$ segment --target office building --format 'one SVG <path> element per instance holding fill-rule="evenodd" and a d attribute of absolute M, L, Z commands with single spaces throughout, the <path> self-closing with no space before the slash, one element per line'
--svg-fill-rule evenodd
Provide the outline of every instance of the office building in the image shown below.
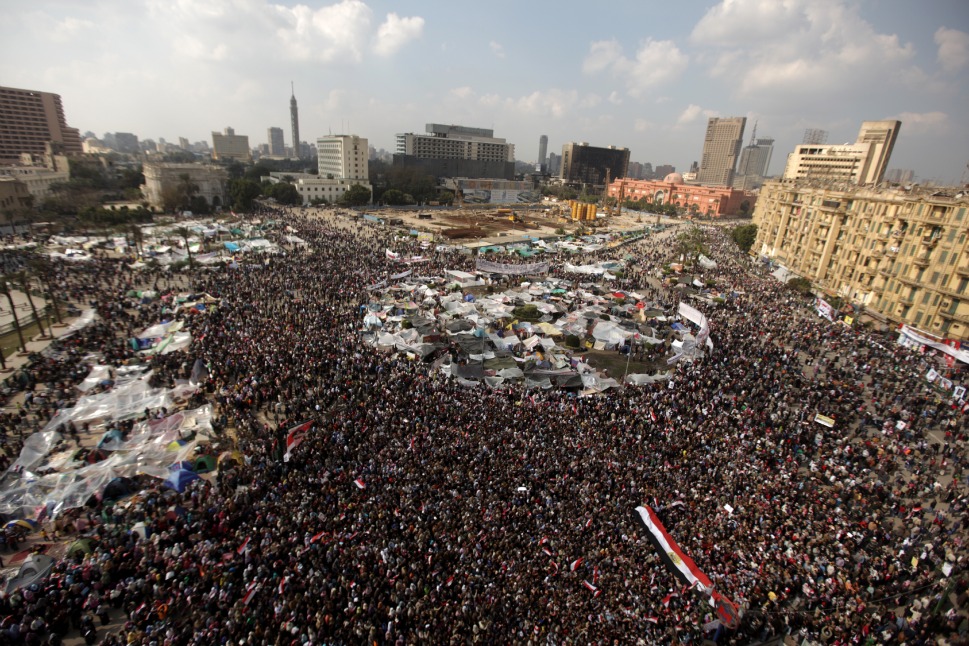
<path fill-rule="evenodd" d="M 676 169 L 674 165 L 665 164 L 657 165 L 653 171 L 653 176 L 657 178 L 664 178 L 669 175 L 676 172 Z"/>
<path fill-rule="evenodd" d="M 294 87 L 291 81 L 291 95 L 290 106 L 291 126 L 293 146 L 293 154 L 297 159 L 301 159 L 305 158 L 302 151 L 299 129 L 299 125 L 297 101 L 295 97 Z"/>
<path fill-rule="evenodd" d="M 11 161 L 19 160 L 21 154 L 44 155 L 46 143 L 51 142 L 58 144 L 66 155 L 79 155 L 83 152 L 79 129 L 68 127 L 60 95 L 45 92 L 5 87 L 0 87 L 0 160 Z"/>
<path fill-rule="evenodd" d="M 320 178 L 326 178 L 346 180 L 363 184 L 369 184 L 369 173 L 368 166 L 369 148 L 367 139 L 356 135 L 331 135 L 317 139 L 318 172 Z"/>
<path fill-rule="evenodd" d="M 593 187 L 597 186 L 601 187 L 606 185 L 608 176 L 610 180 L 625 177 L 628 169 L 630 154 L 629 148 L 615 146 L 601 147 L 590 146 L 587 142 L 577 143 L 573 142 L 563 145 L 561 167 L 559 177 L 566 183 L 584 184 Z"/>
<path fill-rule="evenodd" d="M 236 135 L 233 128 L 227 126 L 222 133 L 212 132 L 212 159 L 221 161 L 228 160 L 233 160 L 245 162 L 251 161 L 251 151 L 249 145 L 248 136 L 242 135 Z"/>
<path fill-rule="evenodd" d="M 876 184 L 882 181 L 901 123 L 897 121 L 865 121 L 862 126 L 855 144 L 831 145 L 800 144 L 789 156 L 783 177 L 787 179 L 802 179 L 852 182 L 859 185 Z"/>
<path fill-rule="evenodd" d="M 607 195 L 623 202 L 630 201 L 643 201 L 649 204 L 674 204 L 686 215 L 700 215 L 712 218 L 750 214 L 758 197 L 750 192 L 729 187 L 686 184 L 682 175 L 674 172 L 659 180 L 619 179 L 611 182 L 607 190 Z"/>
<path fill-rule="evenodd" d="M 548 153 L 548 164 L 547 173 L 551 176 L 559 176 L 561 169 L 561 156 L 554 153 Z"/>
<path fill-rule="evenodd" d="M 272 172 L 268 178 L 271 183 L 291 180 L 302 199 L 302 205 L 319 204 L 323 203 L 330 204 L 338 203 L 344 194 L 355 185 L 359 185 L 371 191 L 371 198 L 373 193 L 372 185 L 367 180 L 341 178 L 302 173 L 284 172 Z"/>
<path fill-rule="evenodd" d="M 704 141 L 703 150 L 697 179 L 699 183 L 707 185 L 724 186 L 732 186 L 736 164 L 740 151 L 747 117 L 740 117 L 718 118 L 714 117 L 709 119 Z"/>
<path fill-rule="evenodd" d="M 25 161 L 29 162 L 13 165 L 0 166 L 0 177 L 10 177 L 18 180 L 25 186 L 33 200 L 33 205 L 40 206 L 46 198 L 53 196 L 53 185 L 69 182 L 70 176 L 65 163 L 63 168 L 58 171 L 43 165 L 36 165 L 29 161 L 31 155 L 25 155 Z"/>
<path fill-rule="evenodd" d="M 281 157 L 285 155 L 285 147 L 283 133 L 283 129 L 276 127 L 270 127 L 268 130 L 268 154 L 272 156 L 279 156 Z"/>
<path fill-rule="evenodd" d="M 426 124 L 426 134 L 400 133 L 396 135 L 396 149 L 393 162 L 395 166 L 413 167 L 436 177 L 466 177 L 473 178 L 514 179 L 514 145 L 494 136 L 493 130 L 453 125 L 435 124 Z"/>
<path fill-rule="evenodd" d="M 884 179 L 887 181 L 902 184 L 910 183 L 914 181 L 915 177 L 915 171 L 908 169 L 889 169 L 885 174 Z"/>
<path fill-rule="evenodd" d="M 770 258 L 811 282 L 826 294 L 836 295 L 894 323 L 904 323 L 944 338 L 969 339 L 969 253 L 966 230 L 969 219 L 969 195 L 957 189 L 865 187 L 846 182 L 780 180 L 764 183 L 752 218 L 758 229 L 752 252 Z"/>
<path fill-rule="evenodd" d="M 7 213 L 12 213 L 29 209 L 33 203 L 33 199 L 30 194 L 26 185 L 16 177 L 6 176 L 0 176 L 0 212 Z"/>
<path fill-rule="evenodd" d="M 177 192 L 179 184 L 184 183 L 183 176 L 188 176 L 190 182 L 198 187 L 197 195 L 203 197 L 214 210 L 226 204 L 226 189 L 228 181 L 227 171 L 220 166 L 185 163 L 171 163 L 149 162 L 142 167 L 146 182 L 142 187 L 142 192 L 151 206 L 157 209 L 173 208 L 173 194 Z"/>
<path fill-rule="evenodd" d="M 766 177 L 772 154 L 774 138 L 758 138 L 752 136 L 750 144 L 742 150 L 732 186 L 743 189 L 753 189 L 759 187 Z"/>
<path fill-rule="evenodd" d="M 547 135 L 540 135 L 538 158 L 536 164 L 538 168 L 541 172 L 545 172 L 547 169 L 546 161 L 547 153 L 548 139 Z"/>

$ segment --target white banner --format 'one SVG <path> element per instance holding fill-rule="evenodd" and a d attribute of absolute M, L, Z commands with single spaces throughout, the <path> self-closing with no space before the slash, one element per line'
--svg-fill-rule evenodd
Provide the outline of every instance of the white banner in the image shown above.
<path fill-rule="evenodd" d="M 498 263 L 481 259 L 478 259 L 476 263 L 476 270 L 482 272 L 512 275 L 531 274 L 544 274 L 549 272 L 549 262 L 530 263 L 519 265 L 514 264 Z"/>

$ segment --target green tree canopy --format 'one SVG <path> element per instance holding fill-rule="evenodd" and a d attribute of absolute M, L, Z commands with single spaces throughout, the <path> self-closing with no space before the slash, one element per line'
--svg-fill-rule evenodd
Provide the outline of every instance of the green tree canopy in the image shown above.
<path fill-rule="evenodd" d="M 380 198 L 383 203 L 394 206 L 401 205 L 406 205 L 413 204 L 414 200 L 412 196 L 398 189 L 395 188 L 384 191 Z"/>
<path fill-rule="evenodd" d="M 753 224 L 747 224 L 734 227 L 730 232 L 731 237 L 741 250 L 745 253 L 749 252 L 756 238 L 757 230 L 757 225 Z"/>
<path fill-rule="evenodd" d="M 234 210 L 243 211 L 247 212 L 252 210 L 254 200 L 262 195 L 262 190 L 260 184 L 252 180 L 244 179 L 235 179 L 229 181 L 229 193 L 232 204 Z"/>
<path fill-rule="evenodd" d="M 359 184 L 354 184 L 340 197 L 340 204 L 346 206 L 363 206 L 370 203 L 371 194 L 371 190 Z"/>

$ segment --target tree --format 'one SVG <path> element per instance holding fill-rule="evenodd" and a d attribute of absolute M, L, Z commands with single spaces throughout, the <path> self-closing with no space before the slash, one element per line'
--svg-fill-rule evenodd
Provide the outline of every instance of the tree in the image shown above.
<path fill-rule="evenodd" d="M 412 196 L 396 188 L 392 188 L 385 191 L 381 196 L 381 201 L 385 204 L 393 206 L 414 204 L 414 200 Z"/>
<path fill-rule="evenodd" d="M 756 238 L 757 230 L 757 225 L 753 224 L 735 226 L 730 232 L 730 236 L 738 246 L 742 252 L 747 253 L 749 252 Z"/>
<path fill-rule="evenodd" d="M 693 225 L 677 237 L 675 252 L 677 256 L 682 256 L 685 262 L 696 264 L 700 254 L 705 253 L 704 235 L 701 229 L 697 226 Z"/>
<path fill-rule="evenodd" d="M 47 333 L 43 326 L 32 298 L 27 272 L 22 270 L 16 274 L 16 276 L 23 291 L 27 298 L 35 322 L 36 322 L 41 334 L 41 337 L 46 337 Z"/>
<path fill-rule="evenodd" d="M 229 181 L 229 193 L 233 206 L 234 210 L 247 212 L 251 211 L 254 200 L 263 194 L 260 185 L 254 181 L 245 179 L 235 179 Z"/>
<path fill-rule="evenodd" d="M 188 256 L 188 261 L 189 267 L 194 267 L 194 259 L 190 248 L 189 239 L 192 233 L 191 230 L 186 227 L 180 227 L 176 229 L 177 234 L 183 238 Z"/>
<path fill-rule="evenodd" d="M 12 292 L 6 276 L 0 276 L 0 293 L 4 294 L 7 298 L 11 312 L 15 329 L 17 333 L 20 345 L 21 351 L 26 353 L 26 347 L 21 327 L 12 296 Z"/>
<path fill-rule="evenodd" d="M 190 211 L 193 197 L 198 194 L 200 187 L 192 181 L 191 176 L 187 173 L 183 173 L 179 175 L 179 181 L 177 185 L 179 204 L 183 211 Z"/>
<path fill-rule="evenodd" d="M 284 181 L 271 185 L 269 196 L 273 198 L 280 204 L 293 205 L 297 205 L 302 203 L 302 198 L 296 186 L 290 183 Z"/>
<path fill-rule="evenodd" d="M 51 278 L 54 271 L 54 265 L 50 260 L 49 256 L 36 254 L 30 258 L 29 264 L 34 274 L 38 277 L 45 288 L 47 297 L 50 302 L 50 306 L 53 310 L 55 318 L 58 324 L 62 323 L 61 313 L 60 313 L 55 290 L 54 291 Z M 140 235 L 133 236 L 137 245 L 140 240 Z M 140 229 L 138 229 L 138 234 L 140 234 Z"/>
<path fill-rule="evenodd" d="M 739 209 L 741 216 L 745 217 L 749 214 L 750 210 L 750 204 L 749 200 L 743 200 L 740 205 Z"/>
<path fill-rule="evenodd" d="M 370 189 L 366 188 L 359 184 L 354 184 L 341 196 L 340 201 L 341 205 L 346 206 L 363 206 L 370 203 L 371 193 Z"/>

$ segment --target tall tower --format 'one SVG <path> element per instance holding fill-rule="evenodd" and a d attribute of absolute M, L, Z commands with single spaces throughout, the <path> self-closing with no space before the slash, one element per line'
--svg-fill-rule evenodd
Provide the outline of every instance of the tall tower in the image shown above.
<path fill-rule="evenodd" d="M 291 122 L 293 145 L 294 156 L 297 160 L 301 158 L 301 147 L 299 135 L 299 126 L 297 100 L 296 101 L 293 84 L 291 81 L 291 91 L 292 91 L 290 103 Z"/>
<path fill-rule="evenodd" d="M 738 157 L 741 149 L 743 134 L 747 117 L 713 118 L 709 119 L 705 137 L 699 173 L 697 179 L 700 184 L 723 186 L 731 186 Z"/>
<path fill-rule="evenodd" d="M 537 165 L 543 173 L 546 169 L 546 162 L 548 138 L 547 135 L 540 135 L 539 150 Z"/>

